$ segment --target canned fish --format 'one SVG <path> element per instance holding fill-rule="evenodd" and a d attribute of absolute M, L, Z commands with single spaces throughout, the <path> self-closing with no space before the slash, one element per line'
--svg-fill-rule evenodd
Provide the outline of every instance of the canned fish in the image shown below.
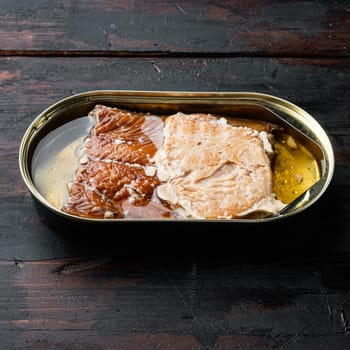
<path fill-rule="evenodd" d="M 205 92 L 90 91 L 70 96 L 50 106 L 36 117 L 24 134 L 19 150 L 19 164 L 22 177 L 35 202 L 40 207 L 63 220 L 88 223 L 102 223 L 158 221 L 194 222 L 201 221 L 253 223 L 275 221 L 297 214 L 315 203 L 327 189 L 334 172 L 334 157 L 331 142 L 320 124 L 304 110 L 290 102 L 270 95 L 247 92 L 233 92 L 227 93 Z"/>

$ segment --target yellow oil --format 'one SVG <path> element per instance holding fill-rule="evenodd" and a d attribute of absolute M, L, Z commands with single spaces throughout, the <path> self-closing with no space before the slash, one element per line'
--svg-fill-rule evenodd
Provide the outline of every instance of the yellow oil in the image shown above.
<path fill-rule="evenodd" d="M 278 199 L 285 203 L 289 203 L 301 194 L 316 182 L 320 177 L 320 167 L 317 160 L 308 149 L 291 136 L 281 132 L 276 139 L 274 147 L 276 152 L 276 156 L 273 160 L 273 175 L 274 191 Z"/>

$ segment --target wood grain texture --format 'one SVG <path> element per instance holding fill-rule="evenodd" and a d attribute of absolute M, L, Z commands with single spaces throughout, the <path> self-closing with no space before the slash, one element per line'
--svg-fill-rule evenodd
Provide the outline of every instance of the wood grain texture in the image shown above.
<path fill-rule="evenodd" d="M 350 8 L 348 1 L 281 1 L 277 0 L 249 1 L 177 1 L 163 0 L 133 1 L 129 0 L 113 2 L 109 1 L 36 0 L 22 1 L 2 0 L 0 15 L 0 55 L 48 55 L 77 54 L 114 55 L 171 54 L 242 55 L 303 56 L 322 57 L 349 56 L 350 28 L 349 12 Z"/>
<path fill-rule="evenodd" d="M 66 255 L 70 252 L 42 221 L 35 211 L 32 200 L 20 176 L 18 166 L 18 150 L 21 139 L 26 129 L 37 114 L 53 103 L 72 94 L 89 90 L 104 89 L 213 91 L 253 91 L 272 94 L 287 99 L 303 108 L 316 118 L 328 133 L 333 143 L 337 164 L 334 180 L 329 190 L 328 197 L 334 204 L 328 209 L 325 203 L 323 209 L 325 217 L 331 216 L 335 222 L 341 221 L 343 226 L 335 231 L 345 240 L 350 221 L 347 198 L 349 198 L 349 186 L 348 182 L 350 158 L 350 135 L 348 126 L 350 61 L 346 59 L 338 60 L 290 59 L 259 59 L 247 58 L 225 59 L 175 59 L 169 60 L 93 58 L 2 58 L 0 62 L 1 77 L 0 84 L 1 97 L 0 144 L 1 148 L 0 187 L 1 202 L 0 223 L 2 242 L 0 248 L 1 256 L 8 258 L 16 257 L 23 259 Z M 345 244 L 343 250 L 348 251 L 350 244 Z M 314 229 L 322 227 L 323 221 L 321 225 L 313 225 Z M 153 69 L 155 64 L 159 70 Z"/>
<path fill-rule="evenodd" d="M 192 262 L 141 260 L 127 261 L 92 259 L 79 259 L 27 262 L 21 268 L 10 262 L 0 261 L 1 284 L 0 295 L 0 328 L 9 348 L 22 349 L 28 348 L 67 349 L 77 348 L 90 349 L 235 349 L 245 348 L 254 349 L 309 349 L 311 345 L 321 349 L 336 349 L 350 345 L 348 322 L 350 307 L 347 290 L 333 285 L 332 280 L 345 277 L 343 267 L 348 265 L 348 259 L 337 259 L 307 263 L 252 265 L 234 264 L 220 260 L 214 261 Z M 269 270 L 269 280 L 265 279 Z"/>
<path fill-rule="evenodd" d="M 342 350 L 350 348 L 350 182 L 350 15 L 350 1 L 264 0 L 205 1 L 135 0 L 109 1 L 1 0 L 0 10 L 0 350 L 28 349 L 63 350 L 155 350 L 271 350 Z M 49 225 L 49 220 L 38 211 L 19 173 L 18 158 L 19 145 L 26 129 L 38 114 L 55 102 L 76 93 L 99 89 L 182 91 L 244 91 L 266 93 L 285 99 L 303 108 L 319 122 L 329 136 L 334 148 L 336 163 L 334 177 L 325 194 L 314 205 L 295 217 L 266 225 L 153 225 L 119 225 L 110 233 L 94 227 L 79 232 L 73 225 L 63 233 Z"/>
<path fill-rule="evenodd" d="M 350 61 L 346 59 L 339 60 L 301 59 L 259 59 L 247 58 L 225 59 L 140 59 L 86 58 L 2 58 L 0 62 L 1 77 L 0 82 L 0 106 L 1 111 L 0 126 L 0 163 L 0 192 L 1 200 L 0 223 L 2 243 L 0 247 L 1 257 L 6 258 L 35 259 L 39 258 L 60 257 L 71 252 L 47 226 L 37 214 L 30 196 L 20 175 L 18 167 L 18 152 L 21 139 L 26 129 L 38 113 L 59 100 L 72 94 L 89 90 L 104 89 L 213 91 L 253 91 L 271 94 L 289 100 L 303 108 L 316 118 L 328 133 L 333 143 L 337 164 L 335 177 L 326 196 L 334 204 L 328 208 L 326 203 L 321 205 L 325 218 L 332 217 L 334 223 L 342 222 L 342 226 L 332 223 L 337 234 L 335 241 L 341 237 L 341 243 L 346 238 L 350 221 L 348 206 L 349 191 L 350 135 L 348 126 Z M 311 226 L 313 230 L 321 229 L 325 222 L 321 221 Z M 347 252 L 350 248 L 350 242 L 344 245 L 342 249 Z M 154 69 L 155 64 L 159 70 Z"/>

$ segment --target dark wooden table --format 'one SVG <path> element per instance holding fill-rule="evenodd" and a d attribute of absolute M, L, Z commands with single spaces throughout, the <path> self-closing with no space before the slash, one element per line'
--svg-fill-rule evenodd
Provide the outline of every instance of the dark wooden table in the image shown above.
<path fill-rule="evenodd" d="M 256 349 L 350 349 L 350 1 L 285 1 L 281 0 L 241 1 L 186 1 L 152 0 L 142 1 L 0 0 L 0 349 L 142 349 L 197 350 Z M 175 225 L 138 227 L 134 234 L 126 226 L 116 227 L 115 234 L 107 236 L 98 231 L 91 235 L 69 231 L 63 235 L 50 228 L 37 211 L 20 175 L 18 164 L 19 145 L 26 128 L 40 112 L 58 100 L 76 93 L 98 89 L 189 91 L 251 91 L 270 94 L 291 101 L 307 111 L 324 127 L 333 144 L 336 162 L 332 183 L 318 202 L 291 220 L 256 227 L 192 226 L 186 235 L 183 227 Z M 208 236 L 203 235 L 202 229 L 210 231 Z"/>

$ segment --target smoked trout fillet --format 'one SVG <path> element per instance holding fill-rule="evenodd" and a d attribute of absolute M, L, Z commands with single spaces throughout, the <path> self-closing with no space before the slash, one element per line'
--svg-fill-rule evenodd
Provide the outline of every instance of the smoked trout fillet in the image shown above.
<path fill-rule="evenodd" d="M 154 190 L 160 183 L 156 175 L 155 168 L 150 165 L 150 160 L 157 151 L 157 147 L 161 142 L 163 123 L 159 117 L 143 113 L 137 113 L 101 105 L 97 105 L 89 114 L 94 120 L 94 125 L 82 148 L 82 155 L 73 181 L 68 185 L 69 198 L 63 210 L 73 215 L 94 218 L 123 218 L 128 210 L 143 206 L 149 203 L 152 197 Z"/>

